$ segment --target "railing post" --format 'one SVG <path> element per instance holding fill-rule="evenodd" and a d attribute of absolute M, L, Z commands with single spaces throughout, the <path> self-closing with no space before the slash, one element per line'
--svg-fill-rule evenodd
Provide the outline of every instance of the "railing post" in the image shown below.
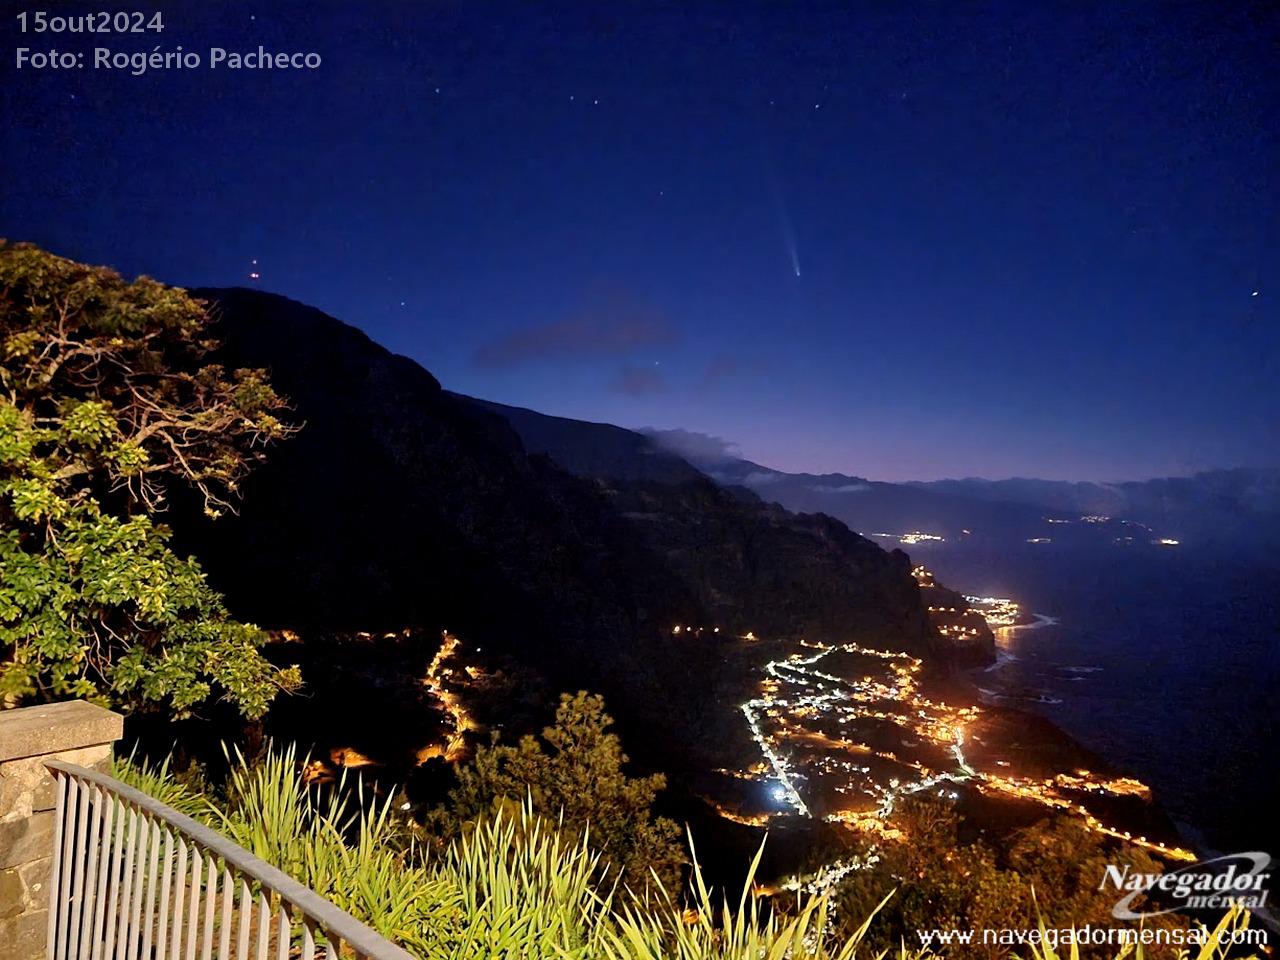
<path fill-rule="evenodd" d="M 54 844 L 57 786 L 44 761 L 55 759 L 102 770 L 109 767 L 113 743 L 122 736 L 122 716 L 81 700 L 64 703 L 0 711 L 0 940 L 6 960 L 37 960 L 46 956 L 46 936 L 50 895 L 48 881 Z"/>

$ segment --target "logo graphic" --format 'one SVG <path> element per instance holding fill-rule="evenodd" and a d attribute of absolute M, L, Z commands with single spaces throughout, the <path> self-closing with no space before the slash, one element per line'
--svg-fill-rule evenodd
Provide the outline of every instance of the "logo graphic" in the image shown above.
<path fill-rule="evenodd" d="M 1272 860 L 1268 854 L 1256 851 L 1226 855 L 1161 874 L 1135 873 L 1130 866 L 1107 865 L 1097 890 L 1114 889 L 1128 892 L 1113 907 L 1112 916 L 1118 919 L 1131 920 L 1162 915 L 1178 910 L 1225 909 L 1235 905 L 1255 910 L 1266 905 L 1269 892 L 1267 884 L 1273 874 L 1267 868 Z M 1172 905 L 1162 909 L 1152 908 L 1137 913 L 1133 908 L 1134 903 L 1141 895 L 1153 892 L 1163 893 L 1162 902 L 1172 901 Z"/>

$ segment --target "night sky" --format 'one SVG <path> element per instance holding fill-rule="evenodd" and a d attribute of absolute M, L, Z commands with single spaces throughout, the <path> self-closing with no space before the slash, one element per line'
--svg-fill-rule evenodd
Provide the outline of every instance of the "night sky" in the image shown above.
<path fill-rule="evenodd" d="M 1234 465 L 1280 466 L 1279 7 L 1212 3 L 992 4 L 721 4 L 225 3 L 166 3 L 165 33 L 138 37 L 20 36 L 6 3 L 0 236 L 33 241 L 68 256 L 185 285 L 245 285 L 256 258 L 262 287 L 316 305 L 419 361 L 451 389 L 570 417 L 705 432 L 767 466 L 895 479 L 959 476 L 1132 479 Z M 315 71 L 19 71 L 13 48 L 149 50 L 316 50 L 324 64 Z"/>

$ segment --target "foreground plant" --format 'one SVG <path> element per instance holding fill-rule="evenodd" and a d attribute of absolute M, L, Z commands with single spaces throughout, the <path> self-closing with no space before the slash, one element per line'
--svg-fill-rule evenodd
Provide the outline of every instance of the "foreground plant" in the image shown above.
<path fill-rule="evenodd" d="M 830 950 L 824 941 L 828 907 L 824 897 L 802 903 L 796 915 L 785 919 L 761 908 L 751 892 L 759 854 L 736 902 L 717 899 L 694 864 L 695 902 L 687 909 L 675 892 L 656 880 L 640 895 L 623 885 L 617 871 L 593 847 L 591 831 L 569 830 L 564 822 L 537 816 L 529 799 L 515 808 L 499 807 L 435 854 L 416 843 L 395 814 L 391 797 L 375 799 L 362 783 L 343 780 L 324 789 L 305 783 L 300 773 L 306 762 L 291 748 L 271 748 L 255 761 L 233 752 L 224 798 L 200 796 L 175 780 L 167 768 L 127 760 L 116 765 L 121 778 L 195 815 L 423 960 L 467 960 L 474 957 L 573 960 L 654 960 L 659 957 L 704 960 L 849 960 L 859 948 L 860 934 Z"/>
<path fill-rule="evenodd" d="M 742 889 L 733 897 L 709 889 L 694 855 L 689 898 L 655 880 L 638 891 L 624 884 L 616 871 L 592 845 L 592 837 L 536 814 L 529 800 L 514 809 L 501 805 L 437 852 L 416 843 L 389 796 L 377 800 L 359 780 L 321 787 L 303 781 L 304 760 L 292 749 L 271 748 L 254 762 L 234 752 L 224 798 L 201 796 L 175 780 L 168 769 L 123 760 L 116 768 L 122 778 L 186 810 L 199 805 L 199 817 L 422 960 L 518 960 L 852 960 L 856 957 L 918 960 L 932 954 L 911 951 L 903 944 L 877 952 L 866 944 L 867 930 L 890 896 L 868 910 L 848 935 L 837 934 L 831 903 L 825 895 L 801 899 L 788 914 L 752 894 L 764 847 L 754 858 Z M 1205 941 L 1194 960 L 1225 960 L 1233 933 L 1247 928 L 1248 915 L 1233 910 L 1212 933 L 1200 929 Z M 1031 960 L 1079 960 L 1078 945 L 1062 953 L 1049 943 L 1041 923 L 1042 943 L 1031 947 Z M 1118 959 L 1145 956 L 1141 946 L 1108 951 Z"/>
<path fill-rule="evenodd" d="M 78 264 L 27 245 L 0 243 L 0 702 L 80 698 L 104 700 L 126 709 L 163 709 L 181 718 L 213 697 L 229 700 L 247 717 L 260 717 L 277 691 L 298 684 L 297 670 L 279 671 L 262 656 L 263 631 L 232 619 L 194 560 L 173 554 L 167 529 L 155 521 L 174 485 L 192 489 L 210 516 L 233 508 L 241 482 L 269 445 L 297 430 L 280 419 L 286 406 L 259 370 L 226 371 L 208 358 L 215 346 L 204 307 L 185 293 L 143 277 L 128 283 L 111 270 Z"/>
<path fill-rule="evenodd" d="M 695 855 L 692 879 L 696 897 L 692 907 L 684 910 L 664 888 L 660 890 L 661 903 L 655 908 L 648 904 L 631 904 L 619 911 L 606 937 L 606 946 L 601 956 L 614 960 L 712 960 L 849 960 L 856 956 L 875 912 L 866 918 L 854 934 L 833 945 L 828 939 L 829 899 L 823 895 L 802 902 L 796 915 L 781 919 L 773 910 L 763 911 L 752 891 L 763 850 L 763 843 L 753 861 L 735 907 L 726 895 L 718 903 L 706 885 Z M 692 836 L 689 849 L 694 852 Z"/>
<path fill-rule="evenodd" d="M 1251 944 L 1246 936 L 1249 927 L 1250 913 L 1237 905 L 1227 911 L 1212 930 L 1200 923 L 1191 929 L 1195 937 L 1176 950 L 1177 955 L 1188 960 L 1225 960 L 1229 957 L 1235 960 L 1256 960 L 1258 954 L 1250 948 Z M 1031 960 L 1079 960 L 1081 953 L 1079 942 L 1072 940 L 1067 946 L 1064 954 L 1051 942 L 1051 933 L 1042 921 L 1039 926 L 1041 943 L 1031 945 Z M 1131 957 L 1135 960 L 1143 960 L 1147 955 L 1146 947 L 1140 942 L 1122 946 L 1115 955 L 1117 960 Z M 1265 945 L 1267 941 L 1264 935 L 1260 942 Z"/>
<path fill-rule="evenodd" d="M 205 819 L 210 809 L 209 798 L 205 795 L 203 779 L 199 770 L 194 767 L 188 776 L 180 779 L 172 770 L 172 756 L 167 756 L 157 764 L 139 755 L 136 746 L 127 757 L 113 757 L 109 775 L 120 781 L 135 788 L 183 814 L 196 819 Z"/>
<path fill-rule="evenodd" d="M 437 820 L 447 833 L 456 833 L 505 806 L 515 811 L 526 802 L 537 815 L 559 822 L 563 833 L 590 837 L 592 845 L 622 881 L 637 889 L 646 886 L 654 877 L 672 887 L 678 880 L 685 859 L 675 822 L 653 814 L 656 798 L 666 784 L 665 775 L 631 776 L 626 769 L 628 761 L 601 696 L 581 691 L 561 696 L 553 724 L 543 729 L 540 738 L 528 735 L 515 744 L 492 743 L 480 746 L 472 763 L 455 766 L 458 785 L 450 794 L 448 807 Z"/>

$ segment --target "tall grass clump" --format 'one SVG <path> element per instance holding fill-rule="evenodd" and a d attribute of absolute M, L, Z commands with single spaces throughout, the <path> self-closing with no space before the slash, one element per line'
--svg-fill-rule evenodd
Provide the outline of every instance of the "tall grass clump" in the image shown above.
<path fill-rule="evenodd" d="M 688 842 L 695 859 L 692 873 L 693 903 L 687 908 L 659 885 L 657 896 L 644 902 L 625 903 L 616 913 L 600 956 L 609 960 L 819 960 L 849 960 L 856 955 L 871 917 L 848 939 L 837 945 L 828 944 L 826 935 L 829 901 L 825 896 L 811 898 L 801 903 L 795 915 L 783 918 L 771 910 L 762 910 L 752 890 L 763 851 L 763 844 L 755 857 L 735 905 L 726 894 L 718 899 L 704 882 L 691 835 Z"/>
<path fill-rule="evenodd" d="M 248 851 L 285 872 L 391 940 L 427 957 L 437 932 L 452 930 L 457 913 L 455 893 L 447 883 L 441 883 L 426 867 L 415 863 L 413 846 L 391 816 L 391 800 L 366 799 L 363 783 L 347 784 L 345 776 L 336 785 L 323 790 L 304 781 L 295 748 L 270 747 L 261 758 L 251 761 L 238 752 L 229 757 L 230 771 L 224 804 L 210 807 L 211 824 Z"/>
<path fill-rule="evenodd" d="M 1176 949 L 1175 955 L 1183 960 L 1254 960 L 1259 956 L 1245 936 L 1250 920 L 1249 911 L 1237 905 L 1230 908 L 1222 917 L 1215 928 L 1211 930 L 1203 924 L 1196 924 L 1197 942 Z M 1073 941 L 1061 950 L 1050 941 L 1045 924 L 1042 920 L 1040 924 L 1041 943 L 1031 945 L 1030 960 L 1081 960 L 1080 945 Z M 1115 956 L 1116 960 L 1144 960 L 1149 955 L 1145 945 L 1140 942 L 1120 947 Z M 1261 941 L 1265 947 L 1267 939 Z"/>
<path fill-rule="evenodd" d="M 837 939 L 828 931 L 833 909 L 825 895 L 801 900 L 784 913 L 751 893 L 763 850 L 757 854 L 741 891 L 732 897 L 708 889 L 690 843 L 694 864 L 687 898 L 656 879 L 638 895 L 618 880 L 618 873 L 591 847 L 591 837 L 536 816 L 532 804 L 497 806 L 440 851 L 416 842 L 389 798 L 373 798 L 360 781 L 318 787 L 304 782 L 295 750 L 271 748 L 254 762 L 235 752 L 224 799 L 216 803 L 175 782 L 167 764 L 152 766 L 131 759 L 117 764 L 116 775 L 172 805 L 199 815 L 241 846 L 276 866 L 422 960 L 595 960 L 853 960 L 856 956 L 881 960 L 863 941 L 876 907 L 849 938 Z M 1078 947 L 1063 955 L 1045 943 L 1031 947 L 1030 960 L 1079 960 Z M 1210 941 L 1194 960 L 1225 960 L 1227 949 Z M 1237 910 L 1215 932 L 1219 937 L 1248 923 Z M 895 952 L 897 960 L 922 958 L 903 944 Z M 1124 947 L 1115 956 L 1142 959 L 1143 949 Z"/>
<path fill-rule="evenodd" d="M 205 818 L 211 808 L 201 780 L 198 776 L 184 780 L 176 776 L 171 766 L 172 756 L 166 756 L 163 761 L 157 763 L 139 755 L 136 745 L 127 757 L 113 757 L 109 772 L 110 776 L 140 791 L 185 815 L 200 820 Z"/>
<path fill-rule="evenodd" d="M 600 889 L 596 882 L 601 874 L 599 856 L 590 850 L 587 838 L 569 842 L 555 826 L 536 816 L 527 802 L 515 816 L 501 809 L 452 843 L 434 869 L 435 875 L 456 887 L 461 914 L 457 939 L 436 957 L 555 958 L 562 960 L 583 960 L 601 956 L 612 915 L 612 889 Z"/>
<path fill-rule="evenodd" d="M 462 960 L 466 958 L 600 960 L 738 960 L 846 960 L 855 953 L 857 938 L 831 953 L 822 942 L 828 903 L 820 898 L 801 905 L 797 915 L 783 919 L 760 909 L 750 892 L 759 856 L 734 907 L 727 897 L 718 903 L 694 865 L 696 897 L 691 909 L 656 879 L 641 899 L 620 884 L 617 873 L 592 849 L 590 831 L 580 835 L 537 816 L 530 803 L 498 806 L 436 854 L 414 840 L 395 815 L 392 798 L 374 799 L 359 781 L 321 788 L 305 783 L 300 772 L 305 763 L 294 748 L 272 747 L 252 761 L 237 751 L 228 755 L 230 771 L 223 798 L 216 802 L 175 783 L 167 763 L 154 767 L 131 762 L 120 769 L 136 786 L 203 819 L 248 851 L 280 868 L 333 903 L 424 960 Z"/>
<path fill-rule="evenodd" d="M 298 771 L 305 765 L 293 748 L 272 748 L 254 762 L 237 752 L 229 758 L 231 769 L 223 805 L 209 805 L 208 817 L 212 824 L 236 843 L 294 877 L 326 899 L 425 960 L 473 958 L 586 958 L 598 956 L 605 922 L 609 919 L 609 898 L 599 896 L 593 881 L 600 863 L 585 841 L 569 844 L 559 832 L 536 817 L 527 805 L 515 814 L 498 810 L 435 856 L 416 843 L 394 815 L 392 798 L 371 798 L 362 783 L 348 784 L 345 778 L 325 790 L 304 782 Z"/>
<path fill-rule="evenodd" d="M 282 749 L 270 746 L 262 757 L 250 762 L 238 749 L 227 758 L 230 772 L 226 787 L 226 801 L 221 805 L 210 805 L 213 825 L 248 851 L 295 877 L 302 875 L 309 848 L 318 842 L 325 842 L 329 832 L 343 838 L 359 814 L 350 807 L 345 780 L 334 789 L 323 793 L 306 783 L 299 772 L 303 764 L 298 761 L 295 746 Z"/>

